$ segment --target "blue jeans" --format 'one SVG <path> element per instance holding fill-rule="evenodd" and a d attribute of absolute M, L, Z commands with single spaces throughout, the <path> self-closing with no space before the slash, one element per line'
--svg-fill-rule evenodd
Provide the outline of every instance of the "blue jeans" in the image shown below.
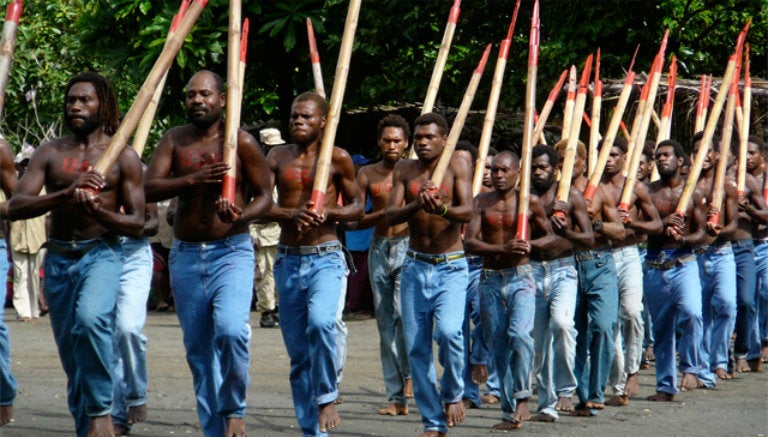
<path fill-rule="evenodd" d="M 192 373 L 197 403 L 197 412 L 204 434 L 209 437 L 218 437 L 225 433 L 227 418 L 241 418 L 245 415 L 247 389 L 249 382 L 249 344 L 251 333 L 249 322 L 252 291 L 254 258 L 252 241 L 249 234 L 241 233 L 221 240 L 206 242 L 185 242 L 175 239 L 169 257 L 172 289 L 178 318 L 182 329 L 187 361 Z"/>
<path fill-rule="evenodd" d="M 654 349 L 656 369 L 656 391 L 674 395 L 678 390 L 676 364 L 676 351 L 680 356 L 680 372 L 698 375 L 700 371 L 698 359 L 702 335 L 702 297 L 698 265 L 688 250 L 668 249 L 663 251 L 649 250 L 645 263 L 678 259 L 684 262 L 672 268 L 664 269 L 649 266 L 645 277 L 644 288 L 649 308 L 654 324 Z M 680 331 L 679 345 L 677 345 L 676 332 Z"/>
<path fill-rule="evenodd" d="M 486 365 L 490 374 L 491 370 L 496 370 L 492 360 L 488 359 L 489 352 L 487 344 L 488 340 L 485 330 L 481 324 L 480 311 L 481 294 L 480 292 L 482 265 L 482 258 L 473 256 L 467 258 L 468 264 L 468 285 L 462 332 L 464 339 L 464 370 L 463 374 L 464 386 L 464 392 L 463 399 L 469 400 L 474 406 L 479 407 L 482 403 L 479 391 L 479 386 L 472 381 L 472 365 Z"/>
<path fill-rule="evenodd" d="M 574 374 L 577 333 L 574 320 L 578 282 L 574 258 L 570 256 L 548 261 L 532 262 L 533 275 L 536 285 L 535 319 L 533 332 L 535 355 L 534 371 L 537 379 L 538 397 L 538 412 L 557 418 L 558 414 L 555 408 L 559 396 L 572 397 L 578 383 Z"/>
<path fill-rule="evenodd" d="M 401 283 L 401 270 L 409 240 L 408 237 L 392 238 L 373 236 L 369 252 L 369 273 L 373 294 L 376 321 L 379 333 L 379 344 L 384 383 L 388 401 L 407 406 L 407 401 L 403 392 L 404 380 L 411 377 L 410 366 L 408 362 L 402 320 L 400 287 Z"/>
<path fill-rule="evenodd" d="M 413 378 L 415 399 L 421 415 L 425 431 L 449 432 L 442 403 L 450 404 L 461 401 L 463 394 L 464 347 L 462 327 L 468 280 L 468 266 L 465 258 L 449 259 L 463 255 L 463 251 L 437 255 L 412 252 L 409 248 L 403 264 L 401 278 L 401 291 L 403 318 L 408 356 Z M 433 337 L 438 346 L 438 359 L 444 370 L 440 385 L 442 393 L 438 392 L 432 345 Z"/>
<path fill-rule="evenodd" d="M 343 379 L 343 372 L 347 356 L 347 351 L 348 329 L 346 324 L 343 319 L 343 311 L 345 306 L 348 286 L 348 275 L 344 275 L 342 279 L 340 286 L 335 324 L 335 328 L 337 333 L 337 352 L 335 364 L 336 370 L 336 382 L 337 386 L 340 385 Z"/>
<path fill-rule="evenodd" d="M 339 297 L 348 269 L 339 241 L 332 241 L 316 246 L 303 246 L 299 248 L 278 246 L 278 254 L 274 267 L 275 277 L 279 295 L 280 327 L 290 360 L 290 380 L 296 416 L 304 436 L 326 436 L 319 429 L 318 406 L 333 402 L 338 396 L 336 365 L 337 355 L 337 338 L 336 319 Z M 304 254 L 291 252 L 302 250 Z"/>
<path fill-rule="evenodd" d="M 758 290 L 758 321 L 760 338 L 763 343 L 768 342 L 768 240 L 755 240 L 755 254 L 757 270 Z"/>
<path fill-rule="evenodd" d="M 736 314 L 736 268 L 733 253 L 730 242 L 719 246 L 707 246 L 698 251 L 697 257 L 702 293 L 702 318 L 703 322 L 702 343 L 700 348 L 699 361 L 701 368 L 698 377 L 708 388 L 716 385 L 716 377 L 714 373 L 717 369 L 728 370 L 730 341 L 734 329 Z"/>
<path fill-rule="evenodd" d="M 614 343 L 614 358 L 608 384 L 616 395 L 623 394 L 627 377 L 638 372 L 643 352 L 644 325 L 643 316 L 643 264 L 636 244 L 612 250 L 618 277 L 619 297 L 619 305 L 618 322 L 615 326 Z"/>
<path fill-rule="evenodd" d="M 532 336 L 536 296 L 536 288 L 530 264 L 501 270 L 483 270 L 481 288 L 481 317 L 484 327 L 489 330 L 494 358 L 501 385 L 501 399 L 502 419 L 513 422 L 514 413 L 518 400 L 529 398 L 532 394 L 530 373 L 533 356 L 534 341 Z"/>
<path fill-rule="evenodd" d="M 736 333 L 736 339 L 734 343 L 734 358 L 751 360 L 760 358 L 760 340 L 757 325 L 757 278 L 756 273 L 757 269 L 754 244 L 752 239 L 731 242 L 736 264 L 737 286 L 737 312 L 735 329 Z"/>
<path fill-rule="evenodd" d="M 84 240 L 73 242 L 49 240 L 49 248 L 44 265 L 46 277 L 45 291 L 50 310 L 51 324 L 61 361 L 68 379 L 67 386 L 69 408 L 75 420 L 77 435 L 83 437 L 87 435 L 91 417 L 98 417 L 110 414 L 112 409 L 113 385 L 111 366 L 113 362 L 113 334 L 116 298 L 119 290 L 119 282 L 115 280 L 122 274 L 122 249 L 117 241 L 109 243 L 102 240 Z M 53 247 L 70 251 L 65 256 Z M 78 256 L 75 251 L 82 251 Z"/>
<path fill-rule="evenodd" d="M 153 263 L 153 256 L 149 241 L 145 238 L 137 239 L 121 236 L 121 244 L 125 260 L 120 281 L 120 289 L 117 296 L 115 321 L 114 346 L 114 400 L 112 414 L 113 422 L 130 428 L 127 418 L 128 408 L 146 404 L 147 371 L 146 358 L 146 338 L 142 331 L 146 318 L 147 301 L 151 283 Z"/>
<path fill-rule="evenodd" d="M 604 403 L 604 391 L 614 357 L 614 329 L 618 316 L 618 296 L 617 275 L 612 253 L 607 247 L 583 252 L 577 252 L 575 255 L 579 286 L 576 302 L 575 321 L 577 336 L 575 370 L 578 385 L 576 390 L 580 400 L 579 407 L 583 407 L 589 401 L 596 403 Z"/>
<path fill-rule="evenodd" d="M 8 328 L 3 321 L 3 317 L 6 295 L 5 290 L 0 290 L 0 406 L 12 405 L 16 395 L 17 385 L 15 380 L 11 372 L 11 345 Z M 0 284 L 6 284 L 8 268 L 8 263 L 6 253 L 6 243 L 4 238 L 0 240 Z"/>

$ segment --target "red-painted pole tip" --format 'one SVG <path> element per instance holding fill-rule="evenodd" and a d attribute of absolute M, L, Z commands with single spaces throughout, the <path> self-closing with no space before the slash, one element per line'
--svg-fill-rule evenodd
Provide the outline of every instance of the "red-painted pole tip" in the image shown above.
<path fill-rule="evenodd" d="M 455 0 L 450 12 L 448 20 L 448 23 L 457 24 L 460 13 L 460 8 L 461 0 Z"/>
<path fill-rule="evenodd" d="M 246 18 L 243 23 L 241 33 L 240 57 L 241 62 L 246 63 L 247 59 L 248 42 L 249 28 L 249 20 L 250 19 Z"/>
<path fill-rule="evenodd" d="M 482 74 L 485 68 L 491 49 L 492 44 L 488 44 L 476 69 L 475 68 L 475 73 L 478 74 Z"/>
<path fill-rule="evenodd" d="M 7 8 L 6 21 L 13 21 L 18 25 L 22 11 L 23 6 L 23 2 L 20 0 L 13 2 L 9 4 Z"/>

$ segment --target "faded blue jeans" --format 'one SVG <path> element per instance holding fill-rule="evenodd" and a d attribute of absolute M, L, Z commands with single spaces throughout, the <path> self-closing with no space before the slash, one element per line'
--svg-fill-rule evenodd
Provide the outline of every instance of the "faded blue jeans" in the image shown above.
<path fill-rule="evenodd" d="M 676 351 L 680 356 L 680 372 L 698 375 L 700 371 L 698 360 L 702 334 L 702 297 L 698 265 L 690 251 L 678 249 L 654 250 L 649 249 L 646 259 L 647 270 L 644 283 L 644 290 L 651 315 L 653 319 L 654 348 L 656 371 L 656 391 L 676 395 L 678 388 L 676 361 Z M 664 269 L 654 267 L 651 263 L 679 260 L 677 265 Z M 680 331 L 679 345 L 675 336 Z"/>
<path fill-rule="evenodd" d="M 147 238 L 136 239 L 127 237 L 121 237 L 121 244 L 125 260 L 120 278 L 120 289 L 116 300 L 114 366 L 114 400 L 112 414 L 113 422 L 130 428 L 127 418 L 129 408 L 146 404 L 147 371 L 146 356 L 146 337 L 142 332 L 146 319 L 147 302 L 152 278 L 153 258 L 151 247 Z"/>
<path fill-rule="evenodd" d="M 501 270 L 483 270 L 481 284 L 481 319 L 484 327 L 489 331 L 496 369 L 501 383 L 501 399 L 502 419 L 510 422 L 514 421 L 514 413 L 518 400 L 529 398 L 532 394 L 530 373 L 533 356 L 534 342 L 531 334 L 533 330 L 536 295 L 536 287 L 531 266 L 525 265 Z"/>
<path fill-rule="evenodd" d="M 379 333 L 379 343 L 383 377 L 388 401 L 407 406 L 407 400 L 403 392 L 405 379 L 411 377 L 410 366 L 408 362 L 402 318 L 401 303 L 401 270 L 409 240 L 408 237 L 389 238 L 373 235 L 368 257 L 370 282 L 372 287 L 376 320 Z"/>
<path fill-rule="evenodd" d="M 113 385 L 111 366 L 113 362 L 113 335 L 116 299 L 119 289 L 119 278 L 122 272 L 122 250 L 116 238 L 108 243 L 100 239 L 73 241 L 48 240 L 49 248 L 44 264 L 45 274 L 45 292 L 49 307 L 53 334 L 67 378 L 68 405 L 74 420 L 78 437 L 87 437 L 90 419 L 110 414 L 112 409 Z"/>
<path fill-rule="evenodd" d="M 763 343 L 768 343 L 768 240 L 754 240 L 755 248 L 755 254 L 757 270 L 758 290 L 758 323 L 760 330 L 760 338 Z"/>
<path fill-rule="evenodd" d="M 337 338 L 336 319 L 340 292 L 348 274 L 348 268 L 339 241 L 331 241 L 317 246 L 292 247 L 279 245 L 274 270 L 279 297 L 280 327 L 290 360 L 290 379 L 295 413 L 304 436 L 327 436 L 319 428 L 318 416 L 319 412 L 318 406 L 333 402 L 338 395 L 336 363 L 337 357 Z"/>
<path fill-rule="evenodd" d="M 733 251 L 736 264 L 737 286 L 737 312 L 735 329 L 736 337 L 734 344 L 734 358 L 752 360 L 760 358 L 760 340 L 758 331 L 757 306 L 757 269 L 754 244 L 751 239 L 732 242 Z"/>
<path fill-rule="evenodd" d="M 698 377 L 707 387 L 714 387 L 716 383 L 716 377 L 714 372 L 718 369 L 728 370 L 730 343 L 735 324 L 736 312 L 736 267 L 730 242 L 718 246 L 710 245 L 697 250 L 697 258 L 702 294 L 702 319 L 703 323 L 702 340 L 699 356 L 699 363 L 701 367 Z"/>
<path fill-rule="evenodd" d="M 574 374 L 577 332 L 575 326 L 574 317 L 578 284 L 577 273 L 573 256 L 569 256 L 553 260 L 531 262 L 536 288 L 535 316 L 533 333 L 534 343 L 534 371 L 537 379 L 538 397 L 538 412 L 558 419 L 558 414 L 555 408 L 559 396 L 572 397 L 578 383 Z"/>
<path fill-rule="evenodd" d="M 418 253 L 409 249 L 402 267 L 401 282 L 401 293 L 403 318 L 408 356 L 413 378 L 415 399 L 421 415 L 425 431 L 448 432 L 443 405 L 460 402 L 463 395 L 464 345 L 462 327 L 468 282 L 468 267 L 462 251 L 443 254 L 432 254 Z M 432 344 L 433 338 L 438 346 L 438 359 L 444 370 L 438 391 Z"/>
<path fill-rule="evenodd" d="M 472 381 L 472 365 L 486 365 L 489 375 L 495 374 L 494 360 L 489 358 L 489 352 L 488 347 L 489 337 L 481 323 L 480 310 L 481 295 L 480 291 L 482 267 L 482 257 L 471 256 L 467 258 L 468 264 L 468 285 L 464 317 L 463 328 L 465 359 L 463 376 L 464 380 L 464 392 L 463 399 L 467 399 L 476 407 L 480 407 L 482 403 L 479 391 L 479 386 Z"/>
<path fill-rule="evenodd" d="M 219 437 L 225 433 L 227 418 L 244 418 L 246 403 L 246 394 L 249 382 L 250 330 L 249 320 L 254 270 L 254 258 L 252 241 L 249 233 L 241 233 L 221 240 L 206 242 L 185 242 L 175 239 L 169 257 L 169 264 L 172 289 L 178 318 L 182 329 L 187 361 L 192 373 L 199 419 L 206 437 Z"/>
<path fill-rule="evenodd" d="M 6 295 L 5 290 L 0 290 L 0 299 L 0 406 L 12 405 L 16 395 L 17 389 L 17 384 L 11 372 L 11 345 L 8 328 L 3 321 L 3 317 Z M 8 268 L 8 263 L 6 253 L 6 244 L 5 239 L 0 239 L 0 284 L 6 284 Z"/>
<path fill-rule="evenodd" d="M 575 370 L 578 385 L 576 391 L 581 402 L 576 408 L 584 408 L 587 402 L 604 403 L 604 391 L 614 357 L 614 327 L 618 318 L 618 294 L 617 275 L 613 257 L 608 247 L 587 251 L 577 252 L 575 256 L 579 284 L 576 302 L 575 323 L 577 334 Z"/>
<path fill-rule="evenodd" d="M 640 257 L 637 244 L 611 250 L 618 275 L 619 299 L 619 306 L 618 321 L 615 327 L 614 344 L 614 358 L 608 382 L 609 386 L 615 395 L 623 394 L 627 377 L 638 372 L 643 352 L 644 327 L 643 314 L 643 263 Z"/>

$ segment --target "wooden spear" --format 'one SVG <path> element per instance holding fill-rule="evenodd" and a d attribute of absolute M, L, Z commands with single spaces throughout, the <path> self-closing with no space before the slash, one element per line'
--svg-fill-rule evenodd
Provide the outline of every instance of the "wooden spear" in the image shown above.
<path fill-rule="evenodd" d="M 673 55 L 668 76 L 668 85 L 667 98 L 662 111 L 661 122 L 657 133 L 656 144 L 658 144 L 663 141 L 669 139 L 671 134 L 671 125 L 675 91 L 676 87 L 677 65 L 676 56 Z M 654 166 L 650 180 L 655 181 L 659 179 L 658 169 Z"/>
<path fill-rule="evenodd" d="M 542 110 L 536 122 L 532 138 L 543 138 L 543 131 L 553 106 L 563 86 L 566 76 L 568 75 L 569 69 L 565 69 L 555 85 L 551 90 Z"/>
<path fill-rule="evenodd" d="M 525 113 L 523 125 L 523 141 L 521 153 L 521 169 L 518 206 L 516 239 L 528 241 L 530 237 L 528 217 L 529 213 L 530 191 L 530 173 L 534 135 L 534 125 L 533 116 L 536 109 L 536 104 L 535 100 L 539 49 L 540 28 L 539 1 L 535 0 L 532 13 L 531 26 L 529 37 L 529 49 L 525 107 Z"/>
<path fill-rule="evenodd" d="M 623 192 L 618 207 L 619 211 L 629 211 L 631 199 L 637 179 L 637 171 L 646 139 L 651 117 L 649 116 L 652 112 L 663 70 L 665 53 L 669 34 L 669 30 L 667 29 L 662 40 L 661 46 L 654 62 L 655 67 L 650 78 L 650 86 L 645 108 L 643 108 L 642 120 L 640 125 L 640 129 L 635 142 L 632 154 L 629 156 L 630 160 L 629 173 L 626 177 Z"/>
<path fill-rule="evenodd" d="M 241 84 L 244 84 L 245 75 L 245 71 L 247 64 L 248 34 L 249 36 L 249 20 L 247 17 L 243 22 L 242 30 L 241 34 L 240 51 L 240 80 Z"/>
<path fill-rule="evenodd" d="M 639 134 L 640 125 L 642 120 L 642 113 L 646 103 L 650 89 L 650 80 L 647 80 L 643 86 L 642 89 L 640 98 L 637 104 L 638 107 L 635 113 L 630 133 L 630 137 L 627 141 L 627 157 L 632 156 L 634 145 L 637 144 L 637 138 Z M 630 160 L 626 159 L 621 173 L 626 177 L 629 171 Z M 655 60 L 654 65 L 655 67 Z"/>
<path fill-rule="evenodd" d="M 578 93 L 574 107 L 573 122 L 567 137 L 567 144 L 564 153 L 564 157 L 560 181 L 556 195 L 556 199 L 561 201 L 568 202 L 570 191 L 572 184 L 573 169 L 575 160 L 581 127 L 581 120 L 585 105 L 591 70 L 593 55 L 589 54 L 581 78 Z M 561 217 L 565 215 L 561 210 L 554 213 Z"/>
<path fill-rule="evenodd" d="M 309 43 L 310 56 L 315 87 L 315 92 L 324 98 L 326 97 L 323 80 L 319 54 L 318 50 L 312 22 L 309 16 L 306 20 L 307 31 Z"/>
<path fill-rule="evenodd" d="M 242 13 L 241 0 L 230 0 L 229 5 L 228 61 L 227 66 L 227 101 L 225 127 L 225 142 L 223 150 L 223 162 L 229 166 L 227 173 L 223 176 L 222 196 L 231 202 L 235 201 L 237 169 L 237 151 L 242 99 L 242 86 L 240 70 L 241 17 Z"/>
<path fill-rule="evenodd" d="M 701 81 L 700 90 L 697 102 L 696 109 L 696 116 L 694 126 L 694 133 L 700 132 L 704 127 L 705 121 L 705 107 L 708 103 L 706 100 L 707 75 L 701 75 Z"/>
<path fill-rule="evenodd" d="M 461 0 L 454 0 L 446 25 L 436 61 L 428 87 L 427 92 L 422 109 L 422 114 L 432 112 L 440 84 L 445 65 L 447 60 L 460 12 L 460 8 Z M 416 153 L 413 147 L 409 153 L 409 159 L 416 159 Z"/>
<path fill-rule="evenodd" d="M 598 48 L 595 64 L 595 71 L 593 97 L 591 113 L 592 122 L 590 128 L 590 133 L 588 161 L 588 175 L 591 177 L 597 162 L 598 154 L 597 145 L 600 139 L 600 116 L 602 97 L 602 83 L 599 78 L 600 60 L 601 50 Z"/>
<path fill-rule="evenodd" d="M 577 71 L 576 67 L 572 64 L 569 74 L 568 91 L 563 116 L 561 135 L 561 139 L 566 139 L 570 132 L 573 119 L 573 115 L 576 95 L 578 90 Z M 579 119 L 582 119 L 580 115 Z M 580 120 L 576 121 L 580 123 Z"/>
<path fill-rule="evenodd" d="M 728 97 L 722 130 L 722 135 L 720 143 L 720 155 L 715 175 L 710 206 L 720 211 L 725 194 L 725 180 L 730 153 L 735 113 L 735 105 L 738 93 L 738 82 L 739 78 L 734 71 L 733 78 L 729 86 Z M 720 212 L 709 216 L 708 221 L 713 224 L 720 224 Z"/>
<path fill-rule="evenodd" d="M 137 126 L 134 134 L 132 146 L 140 158 L 142 156 L 157 109 L 164 90 L 165 85 L 169 70 L 167 68 L 163 76 L 139 122 Z M 166 41 L 175 33 L 179 23 L 188 9 L 192 0 L 182 0 L 178 12 L 173 18 Z"/>
<path fill-rule="evenodd" d="M 496 116 L 498 102 L 503 82 L 504 73 L 508 57 L 521 0 L 517 0 L 506 38 L 502 40 L 492 81 L 492 85 L 487 107 L 482 131 L 478 148 L 478 153 L 473 176 L 473 195 L 477 195 L 480 191 L 482 184 L 483 176 L 492 134 Z"/>
<path fill-rule="evenodd" d="M 627 127 L 624 121 L 622 120 L 620 124 L 621 131 L 626 141 L 630 142 L 631 135 L 627 128 Z"/>
<path fill-rule="evenodd" d="M 634 57 L 633 59 L 624 82 L 622 90 L 613 112 L 611 120 L 607 129 L 594 171 L 590 178 L 587 186 L 584 192 L 584 198 L 591 201 L 593 199 L 602 176 L 608 158 L 616 136 L 620 126 L 623 123 L 622 118 L 631 94 L 634 81 L 636 76 L 633 69 Z"/>
<path fill-rule="evenodd" d="M 488 44 L 484 52 L 480 61 L 474 71 L 469 84 L 463 98 L 455 119 L 452 125 L 446 144 L 443 149 L 430 179 L 436 187 L 440 186 L 450 163 L 456 144 L 459 139 L 476 91 L 485 68 L 490 52 L 491 44 Z"/>
<path fill-rule="evenodd" d="M 336 133 L 340 118 L 351 56 L 360 8 L 361 0 L 350 0 L 348 12 L 345 24 L 331 97 L 330 106 L 317 160 L 316 175 L 310 200 L 314 203 L 313 209 L 320 213 L 324 213 L 324 205 L 327 187 L 329 178 Z"/>
<path fill-rule="evenodd" d="M 5 93 L 7 86 L 11 62 L 15 47 L 16 36 L 19 22 L 23 7 L 23 0 L 13 0 L 7 7 L 6 19 L 2 31 L 2 35 L 0 38 L 0 117 L 3 113 L 5 98 Z"/>
<path fill-rule="evenodd" d="M 201 13 L 207 4 L 208 0 L 194 0 L 181 21 L 175 34 L 168 38 L 162 51 L 143 84 L 135 100 L 103 154 L 94 167 L 94 171 L 105 176 L 113 166 L 127 143 L 131 134 L 137 126 L 139 120 L 151 101 L 153 95 L 163 77 Z"/>
<path fill-rule="evenodd" d="M 748 147 L 748 141 L 750 125 L 751 107 L 751 89 L 752 83 L 750 73 L 750 53 L 749 44 L 746 44 L 744 67 L 744 71 L 743 112 L 743 117 L 744 121 L 740 127 L 740 137 L 739 160 L 737 179 L 737 191 L 739 197 L 743 197 L 745 193 L 746 175 L 747 171 L 746 167 Z"/>

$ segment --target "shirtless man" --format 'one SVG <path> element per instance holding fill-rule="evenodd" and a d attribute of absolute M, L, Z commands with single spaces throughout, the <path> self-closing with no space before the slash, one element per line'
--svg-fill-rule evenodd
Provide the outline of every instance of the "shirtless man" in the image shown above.
<path fill-rule="evenodd" d="M 728 373 L 730 343 L 736 316 L 736 266 L 730 238 L 736 228 L 738 211 L 736 189 L 731 180 L 725 183 L 725 197 L 719 224 L 715 226 L 708 223 L 709 232 L 702 244 L 694 248 L 698 263 L 702 294 L 702 343 L 699 350 L 699 362 L 698 386 L 710 388 L 715 387 L 716 379 L 726 380 L 732 378 Z M 705 203 L 697 206 L 709 214 L 712 193 L 714 186 L 716 170 L 720 156 L 719 152 L 720 138 L 714 137 L 706 155 L 696 188 L 705 196 Z M 698 154 L 704 132 L 699 132 L 692 137 L 693 155 Z"/>
<path fill-rule="evenodd" d="M 576 377 L 574 373 L 577 335 L 574 319 L 578 282 L 573 250 L 574 242 L 587 247 L 592 246 L 594 242 L 592 227 L 581 192 L 572 186 L 567 204 L 556 199 L 557 188 L 556 173 L 559 163 L 559 156 L 553 148 L 545 145 L 538 145 L 533 148 L 531 174 L 532 193 L 537 195 L 552 223 L 554 234 L 549 244 L 539 250 L 534 249 L 531 253 L 531 264 L 536 285 L 536 302 L 533 334 L 535 351 L 534 371 L 536 376 L 539 403 L 537 413 L 533 420 L 545 422 L 554 422 L 559 418 L 558 411 L 573 411 L 572 397 L 577 385 Z M 561 211 L 565 217 L 554 216 L 555 211 Z M 538 236 L 535 229 L 532 236 Z"/>
<path fill-rule="evenodd" d="M 574 240 L 574 254 L 578 276 L 578 292 L 576 301 L 575 324 L 578 333 L 576 348 L 575 373 L 578 383 L 576 391 L 580 401 L 571 413 L 575 416 L 593 416 L 604 407 L 604 390 L 614 356 L 614 327 L 618 317 L 618 290 L 616 269 L 610 247 L 610 241 L 623 241 L 625 231 L 611 196 L 604 192 L 603 187 L 599 187 L 591 202 L 587 202 L 587 211 L 591 218 L 594 235 L 594 244 L 586 245 Z M 584 174 L 586 166 L 586 150 L 584 144 L 579 141 L 573 172 L 572 185 L 583 192 L 588 181 Z M 555 145 L 561 160 L 568 140 L 562 140 Z"/>
<path fill-rule="evenodd" d="M 681 145 L 672 139 L 660 142 L 655 153 L 655 163 L 661 179 L 650 184 L 649 188 L 654 204 L 664 224 L 664 232 L 649 235 L 646 262 L 647 271 L 644 280 L 644 291 L 654 323 L 654 350 L 656 362 L 656 394 L 647 398 L 652 401 L 672 401 L 677 390 L 676 350 L 680 355 L 680 368 L 684 375 L 681 386 L 684 390 L 696 388 L 698 371 L 698 351 L 702 337 L 701 291 L 698 267 L 690 246 L 703 242 L 706 226 L 706 212 L 701 208 L 693 207 L 704 202 L 701 192 L 695 191 L 683 217 L 675 213 L 685 182 L 680 173 L 685 154 Z M 677 332 L 681 332 L 678 348 L 676 338 Z"/>
<path fill-rule="evenodd" d="M 278 203 L 270 210 L 269 219 L 279 222 L 282 228 L 274 270 L 279 297 L 280 327 L 291 363 L 290 379 L 296 415 L 304 436 L 325 436 L 327 431 L 341 423 L 333 402 L 338 398 L 336 367 L 337 345 L 336 317 L 339 297 L 348 269 L 341 244 L 337 238 L 336 223 L 361 219 L 365 210 L 362 193 L 355 180 L 354 167 L 350 156 L 345 150 L 334 147 L 324 205 L 315 205 L 311 200 L 316 164 L 329 105 L 324 98 L 315 93 L 306 92 L 296 97 L 292 105 L 289 129 L 292 144 L 273 147 L 267 157 L 269 168 L 278 193 Z M 336 205 L 340 194 L 343 206 Z"/>
<path fill-rule="evenodd" d="M 407 398 L 413 396 L 413 386 L 408 361 L 402 322 L 400 283 L 402 265 L 408 245 L 408 226 L 404 223 L 389 227 L 386 221 L 386 207 L 392 188 L 392 176 L 395 165 L 402 157 L 410 137 L 410 126 L 400 115 L 390 114 L 379 121 L 377 128 L 378 143 L 382 154 L 382 161 L 360 168 L 357 178 L 360 189 L 373 202 L 373 209 L 357 222 L 356 229 L 360 229 L 375 226 L 368 257 L 370 281 L 373 290 L 376 321 L 379 332 L 381 361 L 386 392 L 389 405 L 378 410 L 378 414 L 393 416 L 408 414 Z"/>
<path fill-rule="evenodd" d="M 222 162 L 225 137 L 223 111 L 226 105 L 226 94 L 221 77 L 210 71 L 203 70 L 193 75 L 187 84 L 185 102 L 190 123 L 170 129 L 162 137 L 150 162 L 145 189 L 151 202 L 178 197 L 174 225 L 174 239 L 170 259 L 171 284 L 177 313 L 182 329 L 187 361 L 193 376 L 198 415 L 204 434 L 208 437 L 237 437 L 246 435 L 245 414 L 248 377 L 250 330 L 249 321 L 254 269 L 253 247 L 248 224 L 268 211 L 272 202 L 268 170 L 258 142 L 248 133 L 240 131 L 238 135 L 235 203 L 221 197 L 222 180 L 230 166 Z M 246 204 L 243 189 L 246 185 L 251 189 L 252 200 Z"/>
<path fill-rule="evenodd" d="M 112 366 L 115 307 L 123 261 L 122 252 L 117 234 L 140 237 L 143 231 L 144 219 L 144 199 L 141 160 L 130 147 L 124 148 L 111 170 L 105 176 L 93 171 L 93 166 L 105 151 L 119 124 L 119 110 L 115 93 L 107 79 L 95 73 L 83 73 L 71 79 L 65 88 L 64 119 L 72 134 L 42 145 L 34 153 L 24 177 L 19 183 L 8 206 L 9 217 L 13 220 L 35 217 L 50 211 L 50 236 L 44 268 L 46 273 L 45 292 L 49 303 L 52 329 L 62 363 L 68 378 L 68 401 L 79 437 L 112 437 L 114 432 L 110 414 L 113 396 Z M 47 194 L 38 195 L 44 186 Z"/>
<path fill-rule="evenodd" d="M 638 244 L 643 241 L 645 234 L 661 232 L 663 225 L 650 197 L 646 184 L 637 181 L 633 189 L 628 211 L 619 211 L 625 225 L 625 236 L 623 241 L 612 242 L 612 250 L 618 276 L 619 294 L 619 319 L 614 331 L 614 358 L 608 383 L 614 394 L 606 403 L 613 406 L 628 406 L 630 396 L 639 393 L 638 373 L 643 352 L 643 342 L 644 326 L 642 314 L 643 302 L 643 269 Z M 616 138 L 610 151 L 600 185 L 609 196 L 618 204 L 623 192 L 626 179 L 621 173 L 626 158 L 627 144 L 622 138 Z M 598 148 L 602 146 L 602 140 L 598 143 Z"/>
<path fill-rule="evenodd" d="M 418 160 L 403 160 L 396 165 L 393 176 L 393 188 L 387 207 L 387 221 L 390 226 L 408 222 L 410 237 L 401 279 L 401 291 L 403 318 L 409 362 L 412 370 L 416 403 L 420 411 L 425 432 L 419 437 L 447 436 L 448 428 L 461 424 L 466 413 L 461 401 L 463 393 L 463 343 L 462 326 L 468 279 L 468 267 L 461 241 L 461 226 L 472 217 L 471 170 L 469 163 L 460 158 L 452 159 L 440 186 L 436 186 L 430 179 L 447 140 L 448 126 L 444 118 L 436 113 L 426 113 L 415 119 L 413 146 L 417 153 Z M 440 386 L 443 393 L 438 393 L 432 348 L 433 337 L 438 345 L 438 357 L 444 370 Z"/>
<path fill-rule="evenodd" d="M 3 315 L 0 310 L 0 427 L 8 423 L 13 419 L 13 402 L 16 396 L 17 384 L 11 372 L 11 366 L 10 353 L 11 347 L 8 329 L 3 320 Z M 14 167 L 12 154 L 6 141 L 0 137 L 0 188 L 3 192 L 6 199 L 10 198 L 17 185 L 16 169 Z M 8 270 L 7 256 L 0 256 L 0 283 L 5 283 Z M 0 219 L 8 218 L 8 201 L 0 203 Z M 0 230 L 0 254 L 6 253 L 6 239 L 2 230 Z M 0 293 L 0 308 L 5 308 L 5 293 Z"/>
<path fill-rule="evenodd" d="M 530 221 L 530 227 L 538 230 L 539 238 L 535 240 L 516 239 L 518 212 L 518 193 L 515 188 L 519 174 L 519 158 L 509 151 L 503 151 L 493 158 L 491 172 L 494 191 L 480 194 L 474 200 L 473 215 L 468 227 L 464 246 L 467 251 L 483 257 L 483 269 L 480 290 L 482 328 L 488 329 L 497 371 L 501 382 L 501 398 L 502 422 L 492 426 L 494 430 L 506 431 L 522 427 L 522 421 L 530 419 L 528 400 L 532 393 L 530 373 L 534 343 L 531 333 L 533 326 L 536 288 L 529 260 L 531 247 L 546 239 L 552 231 L 544 209 L 535 194 L 529 197 L 530 212 L 524 219 Z"/>
<path fill-rule="evenodd" d="M 758 283 L 758 324 L 760 328 L 759 332 L 761 340 L 761 353 L 760 358 L 763 363 L 768 362 L 768 226 L 755 219 L 752 229 L 755 247 Z M 760 192 L 765 189 L 766 173 L 768 169 L 765 164 L 767 157 L 765 143 L 759 136 L 751 135 L 748 140 L 748 149 L 747 170 L 755 179 Z M 750 203 L 746 204 L 742 203 L 744 212 L 749 212 Z"/>

